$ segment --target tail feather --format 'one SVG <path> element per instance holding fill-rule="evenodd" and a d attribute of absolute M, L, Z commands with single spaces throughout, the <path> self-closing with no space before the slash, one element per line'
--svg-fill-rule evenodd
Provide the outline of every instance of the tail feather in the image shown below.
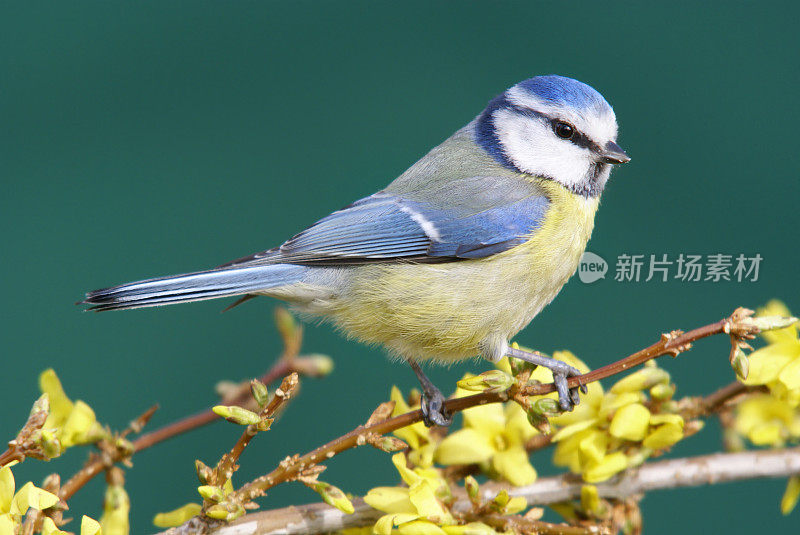
<path fill-rule="evenodd" d="M 300 266 L 284 264 L 274 264 L 251 267 L 218 269 L 139 281 L 89 292 L 81 303 L 91 305 L 88 309 L 98 311 L 147 307 L 241 295 L 286 285 L 299 281 L 307 268 Z"/>

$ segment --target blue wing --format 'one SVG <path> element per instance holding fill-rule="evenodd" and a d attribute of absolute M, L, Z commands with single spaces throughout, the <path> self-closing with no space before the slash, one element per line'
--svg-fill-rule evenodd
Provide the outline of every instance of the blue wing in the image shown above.
<path fill-rule="evenodd" d="M 541 225 L 550 202 L 542 193 L 526 189 L 524 193 L 509 196 L 508 191 L 497 192 L 490 197 L 496 202 L 475 202 L 476 208 L 469 208 L 470 204 L 437 206 L 430 202 L 415 200 L 404 195 L 381 192 L 360 200 L 322 219 L 286 242 L 281 247 L 235 261 L 227 266 L 257 263 L 337 264 L 410 260 L 423 262 L 481 258 L 502 252 L 522 243 Z"/>

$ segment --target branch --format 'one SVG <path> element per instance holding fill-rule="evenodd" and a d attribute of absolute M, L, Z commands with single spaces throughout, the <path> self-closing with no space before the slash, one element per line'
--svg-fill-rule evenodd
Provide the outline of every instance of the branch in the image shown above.
<path fill-rule="evenodd" d="M 221 417 L 209 409 L 173 422 L 163 427 L 142 435 L 132 442 L 133 451 L 118 451 L 110 457 L 94 456 L 87 461 L 86 465 L 63 485 L 59 496 L 65 502 L 94 477 L 101 473 L 108 466 L 121 461 L 129 456 L 169 439 L 215 421 Z M 316 364 L 310 360 L 303 357 L 298 357 L 285 353 L 276 361 L 270 369 L 258 379 L 263 383 L 269 384 L 286 375 L 295 372 L 306 375 L 314 376 L 319 374 L 316 369 Z M 251 399 L 248 383 L 244 383 L 240 389 L 223 401 L 230 405 L 242 405 Z"/>
<path fill-rule="evenodd" d="M 764 450 L 719 454 L 647 463 L 636 470 L 631 470 L 612 480 L 596 485 L 600 496 L 604 498 L 619 499 L 652 490 L 689 487 L 759 478 L 785 477 L 800 473 L 800 447 L 775 450 Z M 385 513 L 372 509 L 361 500 L 354 500 L 355 512 L 350 516 L 322 503 L 252 513 L 230 524 L 211 531 L 215 535 L 310 535 L 372 524 Z M 529 486 L 516 488 L 489 483 L 480 486 L 486 497 L 491 500 L 501 488 L 506 488 L 511 496 L 524 496 L 530 505 L 543 505 L 579 499 L 583 483 L 571 474 L 540 479 Z M 459 499 L 453 506 L 453 510 L 469 511 L 471 504 L 468 499 Z"/>
<path fill-rule="evenodd" d="M 421 410 L 415 410 L 389 419 L 358 427 L 344 435 L 302 456 L 296 456 L 282 463 L 273 471 L 246 484 L 235 493 L 241 502 L 247 502 L 265 494 L 267 490 L 281 483 L 295 479 L 302 469 L 317 464 L 353 447 L 367 443 L 366 438 L 371 434 L 382 435 L 421 421 L 423 416 Z M 736 338 L 751 337 L 760 331 L 749 319 L 753 312 L 739 307 L 730 317 L 685 333 L 677 331 L 662 335 L 658 342 L 616 362 L 582 375 L 570 378 L 568 386 L 572 387 L 606 378 L 630 369 L 647 361 L 667 354 L 673 357 L 691 348 L 693 342 L 713 335 L 726 334 Z M 555 391 L 555 384 L 512 385 L 508 390 L 483 392 L 475 395 L 447 400 L 443 406 L 451 414 L 476 406 L 490 403 L 505 402 L 517 395 L 529 396 L 546 394 Z"/>
<path fill-rule="evenodd" d="M 260 431 L 257 424 L 249 424 L 244 430 L 232 449 L 221 458 L 214 472 L 213 480 L 208 484 L 221 486 L 230 478 L 236 469 L 239 458 L 252 439 Z M 298 373 L 294 372 L 284 378 L 280 386 L 276 391 L 269 402 L 262 409 L 259 414 L 262 423 L 271 422 L 275 415 L 296 393 L 299 387 Z"/>

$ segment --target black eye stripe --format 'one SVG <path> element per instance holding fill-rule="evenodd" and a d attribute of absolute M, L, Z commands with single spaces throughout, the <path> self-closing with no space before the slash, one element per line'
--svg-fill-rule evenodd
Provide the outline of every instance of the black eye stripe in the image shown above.
<path fill-rule="evenodd" d="M 600 147 L 578 129 L 571 125 L 573 129 L 573 135 L 567 140 L 578 146 L 590 149 L 590 150 L 599 151 Z M 558 119 L 554 119 L 547 117 L 551 125 L 555 130 L 557 124 L 562 122 L 564 122 Z"/>
<path fill-rule="evenodd" d="M 602 152 L 601 147 L 573 125 L 572 125 L 574 132 L 571 138 L 567 139 L 561 138 L 580 147 L 586 148 L 598 153 Z M 555 129 L 555 125 L 560 122 L 565 122 L 563 120 L 551 117 L 545 114 L 529 108 L 514 105 L 508 107 L 520 115 L 535 118 L 542 119 L 548 122 L 551 128 Z"/>

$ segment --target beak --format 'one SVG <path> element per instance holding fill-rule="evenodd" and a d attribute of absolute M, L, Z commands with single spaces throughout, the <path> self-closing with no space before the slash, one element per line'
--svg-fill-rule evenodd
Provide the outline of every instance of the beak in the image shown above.
<path fill-rule="evenodd" d="M 602 154 L 602 161 L 611 164 L 621 164 L 629 162 L 631 159 L 623 149 L 614 141 L 610 141 L 605 145 L 605 150 Z"/>

